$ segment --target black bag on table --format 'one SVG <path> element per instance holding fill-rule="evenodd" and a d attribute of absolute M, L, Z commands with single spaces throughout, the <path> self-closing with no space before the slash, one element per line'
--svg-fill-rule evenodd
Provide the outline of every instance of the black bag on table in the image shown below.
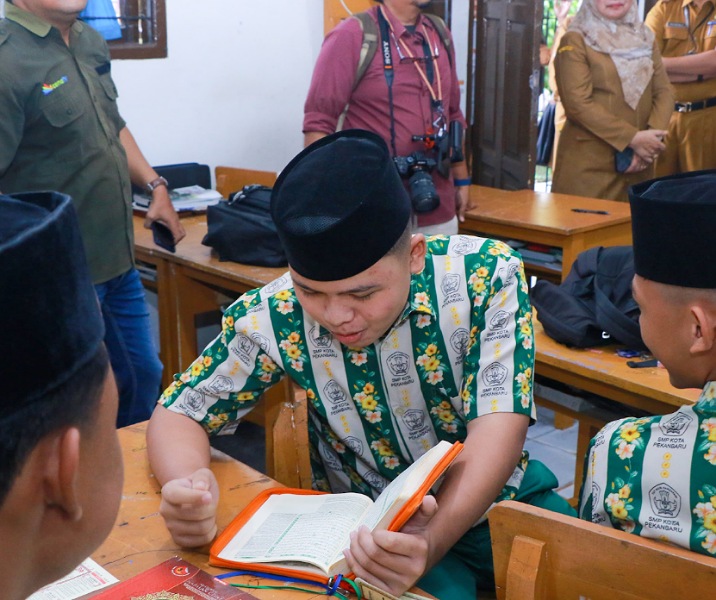
<path fill-rule="evenodd" d="M 567 345 L 581 348 L 615 343 L 620 343 L 634 349 L 645 348 L 639 329 L 639 319 L 640 311 L 631 293 L 631 283 L 634 275 L 633 250 L 631 246 L 591 248 L 579 254 L 565 280 L 559 285 L 543 280 L 538 280 L 530 292 L 531 301 L 538 311 L 537 316 L 547 334 L 556 341 Z"/>
<path fill-rule="evenodd" d="M 216 250 L 221 261 L 232 261 L 246 264 L 271 267 L 287 266 L 287 260 L 270 213 L 271 188 L 259 185 L 250 185 L 231 195 L 230 200 L 226 202 L 222 201 L 207 208 L 207 216 L 208 232 L 202 241 L 203 245 L 209 246 Z"/>

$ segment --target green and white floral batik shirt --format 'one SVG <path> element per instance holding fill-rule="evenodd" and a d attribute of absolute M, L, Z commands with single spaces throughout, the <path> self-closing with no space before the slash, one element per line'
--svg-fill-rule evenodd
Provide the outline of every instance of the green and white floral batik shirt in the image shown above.
<path fill-rule="evenodd" d="M 711 556 L 716 555 L 716 382 L 708 382 L 695 406 L 683 406 L 676 412 L 668 415 L 639 418 L 629 418 L 609 423 L 591 441 L 587 458 L 579 512 L 583 519 L 608 525 L 646 537 L 663 540 Z"/>
<path fill-rule="evenodd" d="M 239 298 L 224 314 L 222 332 L 165 392 L 159 401 L 170 410 L 184 413 L 202 424 L 209 434 L 233 432 L 237 421 L 253 407 L 263 390 L 288 375 L 307 391 L 314 488 L 335 492 L 356 491 L 375 496 L 406 467 L 441 440 L 465 440 L 467 422 L 491 412 L 516 412 L 535 417 L 532 390 L 534 361 L 532 315 L 522 263 L 514 251 L 502 242 L 467 236 L 429 237 L 425 269 L 412 277 L 410 292 L 402 314 L 383 338 L 367 348 L 345 348 L 300 307 L 288 274 Z M 501 497 L 515 496 L 526 464 L 524 456 Z"/>

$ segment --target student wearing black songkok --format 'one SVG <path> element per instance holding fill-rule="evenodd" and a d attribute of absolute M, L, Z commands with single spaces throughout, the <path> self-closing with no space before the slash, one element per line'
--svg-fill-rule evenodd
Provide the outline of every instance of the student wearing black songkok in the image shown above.
<path fill-rule="evenodd" d="M 635 265 L 633 294 L 641 309 L 640 327 L 644 342 L 667 371 L 672 385 L 678 388 L 704 388 L 697 402 L 668 415 L 626 419 L 608 424 L 591 442 L 580 502 L 580 517 L 644 536 L 662 540 L 711 556 L 716 556 L 716 245 L 712 239 L 716 218 L 716 171 L 702 171 L 652 180 L 630 189 Z"/>
<path fill-rule="evenodd" d="M 3 599 L 23 600 L 36 590 L 71 571 L 103 541 L 114 523 L 120 501 L 123 476 L 122 462 L 116 430 L 117 392 L 103 343 L 104 328 L 94 287 L 91 283 L 74 208 L 69 197 L 52 191 L 0 196 L 0 382 L 0 576 Z"/>
<path fill-rule="evenodd" d="M 465 441 L 465 449 L 455 462 L 435 498 L 429 497 L 400 533 L 362 531 L 353 539 L 347 555 L 352 571 L 397 596 L 415 583 L 444 600 L 475 597 L 477 587 L 492 584 L 492 561 L 485 513 L 495 500 L 512 497 L 569 512 L 569 505 L 551 490 L 558 482 L 546 467 L 521 454 L 527 426 L 535 416 L 532 394 L 533 338 L 528 288 L 519 256 L 503 243 L 469 236 L 411 236 L 410 202 L 383 140 L 373 133 L 351 129 L 319 140 L 296 156 L 281 173 L 273 190 L 271 211 L 289 261 L 290 273 L 239 298 L 224 314 L 222 333 L 164 394 L 150 421 L 148 444 L 153 469 L 162 486 L 162 513 L 176 542 L 191 547 L 209 542 L 216 531 L 217 486 L 210 470 L 207 435 L 226 430 L 257 403 L 263 390 L 286 374 L 308 392 L 313 487 L 329 492 L 355 491 L 374 497 L 421 454 L 440 441 Z"/>

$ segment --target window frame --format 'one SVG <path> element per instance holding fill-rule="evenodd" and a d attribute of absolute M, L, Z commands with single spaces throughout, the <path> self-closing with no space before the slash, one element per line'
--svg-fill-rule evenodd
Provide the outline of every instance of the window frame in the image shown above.
<path fill-rule="evenodd" d="M 140 59 L 167 58 L 166 0 L 123 0 L 124 14 L 134 16 L 140 13 L 140 7 L 147 3 L 152 3 L 154 7 L 152 25 L 155 32 L 155 40 L 147 43 L 142 43 L 119 40 L 112 40 L 108 42 L 111 59 Z"/>

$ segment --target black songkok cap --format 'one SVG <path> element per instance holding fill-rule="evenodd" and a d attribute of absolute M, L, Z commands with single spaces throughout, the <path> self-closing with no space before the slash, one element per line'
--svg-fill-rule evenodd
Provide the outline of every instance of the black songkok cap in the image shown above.
<path fill-rule="evenodd" d="M 306 148 L 293 159 L 280 174 L 272 192 L 271 212 L 291 267 L 302 276 L 317 281 L 333 281 L 348 278 L 366 270 L 386 255 L 403 233 L 408 225 L 411 213 L 410 200 L 384 141 L 378 135 L 362 130 L 347 130 L 324 137 Z"/>
<path fill-rule="evenodd" d="M 716 242 L 714 238 L 714 229 L 716 222 L 716 169 L 681 174 L 652 180 L 630 187 L 629 194 L 631 208 L 635 269 L 638 275 L 656 282 L 677 286 L 695 288 L 716 288 Z"/>
<path fill-rule="evenodd" d="M 104 327 L 96 294 L 90 278 L 76 214 L 69 196 L 55 192 L 34 192 L 0 196 L 0 352 L 2 356 L 0 363 L 0 418 L 8 417 L 35 402 L 77 373 L 97 351 L 104 335 Z"/>

